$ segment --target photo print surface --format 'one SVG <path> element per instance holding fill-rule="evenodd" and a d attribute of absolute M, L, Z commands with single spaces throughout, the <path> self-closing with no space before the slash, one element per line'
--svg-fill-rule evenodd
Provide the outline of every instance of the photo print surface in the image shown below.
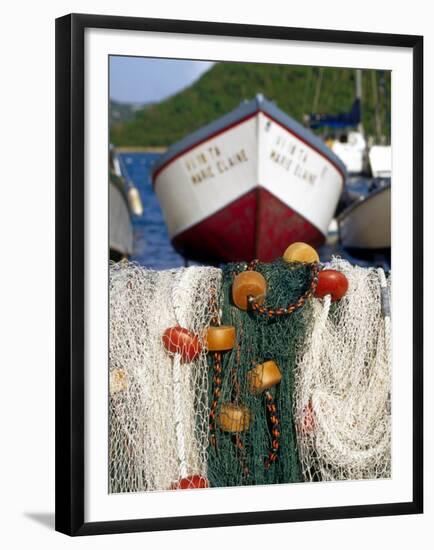
<path fill-rule="evenodd" d="M 109 75 L 110 148 L 108 155 L 110 261 L 109 266 L 109 493 L 178 490 L 293 483 L 383 479 L 391 477 L 391 227 L 391 72 L 378 70 L 110 56 Z"/>

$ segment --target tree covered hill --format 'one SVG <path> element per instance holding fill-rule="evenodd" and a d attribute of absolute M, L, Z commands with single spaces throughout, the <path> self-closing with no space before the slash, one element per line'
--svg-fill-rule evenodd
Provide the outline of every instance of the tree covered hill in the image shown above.
<path fill-rule="evenodd" d="M 111 141 L 116 146 L 168 146 L 193 131 L 237 107 L 242 100 L 252 98 L 258 93 L 263 93 L 267 99 L 275 101 L 278 107 L 301 122 L 304 114 L 313 112 L 334 114 L 350 110 L 355 97 L 355 73 L 353 69 L 316 68 L 295 66 L 223 62 L 216 65 L 191 86 L 161 102 L 136 111 L 132 119 L 112 124 L 111 130 Z M 381 122 L 381 132 L 390 140 L 390 72 L 363 70 L 362 120 L 367 135 L 378 135 L 378 122 Z M 374 115 L 377 108 L 377 119 Z"/>
<path fill-rule="evenodd" d="M 127 103 L 121 102 L 114 100 L 110 100 L 109 110 L 110 118 L 110 125 L 112 125 L 127 122 L 134 119 L 135 113 L 140 110 L 147 108 L 150 104 L 143 104 Z"/>

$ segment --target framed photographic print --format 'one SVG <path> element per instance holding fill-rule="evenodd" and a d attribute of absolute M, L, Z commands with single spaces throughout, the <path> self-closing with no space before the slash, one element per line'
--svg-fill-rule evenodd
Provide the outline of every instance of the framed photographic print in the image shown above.
<path fill-rule="evenodd" d="M 69 535 L 80 535 L 421 513 L 423 508 L 422 417 L 422 74 L 423 38 L 417 36 L 72 14 L 56 20 L 56 529 Z"/>

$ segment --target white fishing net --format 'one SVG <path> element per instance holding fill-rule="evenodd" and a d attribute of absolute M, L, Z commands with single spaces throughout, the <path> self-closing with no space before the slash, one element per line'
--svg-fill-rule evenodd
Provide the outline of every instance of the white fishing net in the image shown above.
<path fill-rule="evenodd" d="M 162 336 L 167 328 L 179 325 L 201 336 L 205 327 L 209 326 L 213 314 L 207 298 L 213 290 L 218 293 L 221 282 L 221 270 L 209 267 L 193 267 L 162 271 L 148 270 L 133 263 L 110 264 L 110 410 L 109 489 L 112 493 L 171 489 L 182 477 L 207 475 L 208 418 L 209 410 L 207 399 L 208 384 L 206 350 L 202 349 L 198 357 L 191 363 L 181 362 L 179 354 L 169 355 L 163 345 Z"/>
<path fill-rule="evenodd" d="M 330 267 L 344 273 L 349 282 L 348 292 L 340 301 L 331 304 L 329 295 L 322 300 L 314 299 L 312 305 L 311 329 L 306 336 L 306 343 L 299 357 L 295 377 L 295 419 L 299 451 L 305 480 L 329 480 L 386 478 L 390 476 L 391 458 L 390 439 L 391 435 L 390 386 L 391 374 L 389 284 L 382 270 L 352 266 L 346 261 L 334 257 Z"/>

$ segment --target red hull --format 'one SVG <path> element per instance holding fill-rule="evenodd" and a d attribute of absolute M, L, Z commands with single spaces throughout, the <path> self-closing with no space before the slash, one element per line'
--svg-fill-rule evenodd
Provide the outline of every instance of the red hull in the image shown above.
<path fill-rule="evenodd" d="M 184 256 L 190 259 L 215 263 L 241 261 L 249 261 L 256 258 L 265 262 L 271 261 L 282 255 L 287 246 L 293 242 L 300 241 L 306 242 L 314 246 L 319 246 L 324 243 L 325 237 L 316 227 L 262 187 L 258 187 L 196 225 L 177 235 L 172 241 L 176 250 Z"/>

